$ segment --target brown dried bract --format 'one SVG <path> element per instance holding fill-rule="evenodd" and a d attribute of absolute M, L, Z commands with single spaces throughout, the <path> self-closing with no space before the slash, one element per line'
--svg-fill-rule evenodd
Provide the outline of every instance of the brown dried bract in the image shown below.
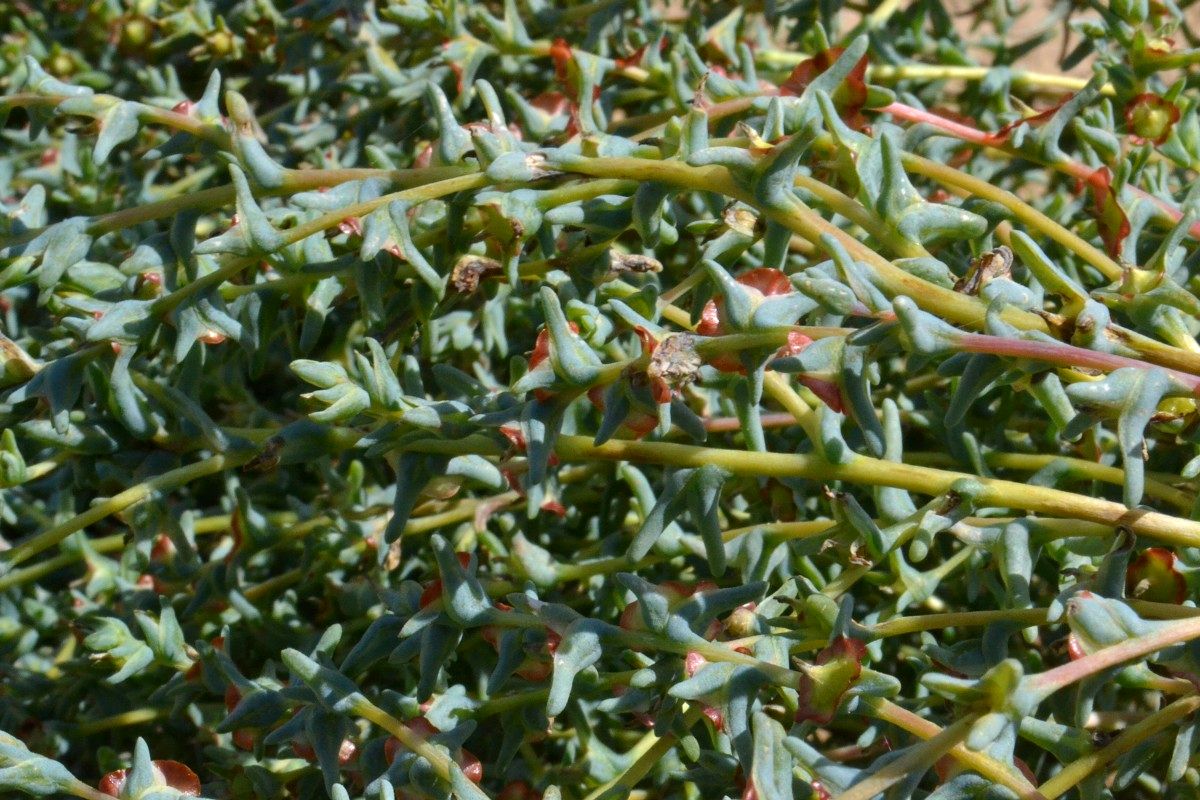
<path fill-rule="evenodd" d="M 695 349 L 695 338 L 689 334 L 676 334 L 667 337 L 660 341 L 651 356 L 646 374 L 653 380 L 660 380 L 675 390 L 694 381 L 703 361 Z"/>
<path fill-rule="evenodd" d="M 727 227 L 746 236 L 755 236 L 761 233 L 763 227 L 760 219 L 754 211 L 742 205 L 732 204 L 723 211 L 722 220 Z"/>
<path fill-rule="evenodd" d="M 500 263 L 494 259 L 475 255 L 466 255 L 459 259 L 452 270 L 451 281 L 458 292 L 468 294 L 475 292 L 484 278 L 500 274 L 502 270 Z"/>
<path fill-rule="evenodd" d="M 662 271 L 663 266 L 660 261 L 650 256 L 638 254 L 631 254 L 611 252 L 610 257 L 610 273 L 616 275 L 627 273 L 657 273 Z"/>
<path fill-rule="evenodd" d="M 993 279 L 1007 277 L 1011 274 L 1011 270 L 1014 258 L 1012 251 L 1006 246 L 1002 245 L 994 249 L 987 251 L 971 261 L 966 275 L 957 281 L 953 287 L 955 291 L 971 295 L 977 295 L 984 286 Z"/>
<path fill-rule="evenodd" d="M 278 466 L 281 452 L 285 444 L 285 440 L 278 436 L 274 436 L 266 441 L 261 452 L 253 458 L 242 467 L 243 472 L 254 473 L 263 473 L 272 471 Z"/>

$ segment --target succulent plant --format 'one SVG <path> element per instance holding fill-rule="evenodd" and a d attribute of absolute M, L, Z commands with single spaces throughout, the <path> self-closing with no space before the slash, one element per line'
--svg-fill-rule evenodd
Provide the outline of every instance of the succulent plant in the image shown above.
<path fill-rule="evenodd" d="M 944 3 L 700 3 L 275 0 L 13 1 L 0 23 L 0 796 L 525 800 L 898 798 L 1200 798 L 1200 577 L 1200 194 L 1200 30 L 1187 2 Z M 1032 52 L 1062 51 L 1048 72 L 1030 69 Z"/>

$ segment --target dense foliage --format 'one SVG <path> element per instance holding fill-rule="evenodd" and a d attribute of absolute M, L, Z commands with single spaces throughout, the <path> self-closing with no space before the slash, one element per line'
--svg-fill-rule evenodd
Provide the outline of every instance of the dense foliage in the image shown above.
<path fill-rule="evenodd" d="M 17 796 L 523 800 L 901 798 L 1200 797 L 1200 482 L 1200 181 L 1200 33 L 1171 0 L 1033 3 L 994 0 L 954 13 L 942 1 L 664 5 L 637 0 L 462 2 L 447 0 L 6 0 L 0 17 L 0 796 Z M 1030 71 L 1026 55 L 1051 40 L 1062 69 Z"/>

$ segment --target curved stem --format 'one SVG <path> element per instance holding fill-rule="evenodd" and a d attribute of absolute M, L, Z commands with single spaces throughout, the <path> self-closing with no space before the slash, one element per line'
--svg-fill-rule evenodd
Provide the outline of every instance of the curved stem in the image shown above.
<path fill-rule="evenodd" d="M 230 147 L 230 138 L 228 132 L 219 124 L 208 122 L 192 116 L 143 104 L 138 113 L 140 120 L 191 134 L 202 140 L 207 141 L 226 149 Z M 55 108 L 69 97 L 66 95 L 22 93 L 0 97 L 0 108 L 29 107 L 44 107 Z M 94 94 L 87 98 L 96 102 L 97 108 L 106 107 L 125 101 L 113 95 Z"/>
<path fill-rule="evenodd" d="M 905 169 L 932 179 L 945 186 L 964 190 L 970 194 L 996 203 L 1006 208 L 1021 222 L 1030 228 L 1040 232 L 1093 266 L 1110 280 L 1118 280 L 1123 272 L 1122 268 L 1100 248 L 1096 247 L 1010 192 L 991 183 L 944 164 L 905 151 L 900 157 Z"/>
<path fill-rule="evenodd" d="M 337 225 L 348 217 L 363 216 L 380 207 L 396 200 L 406 200 L 412 202 L 421 202 L 460 192 L 482 187 L 490 183 L 484 174 L 473 173 L 434 182 L 388 194 L 373 200 L 352 204 L 281 232 L 281 247 L 295 243 Z M 156 300 L 153 305 L 153 312 L 160 315 L 168 313 L 192 295 L 218 286 L 243 270 L 261 261 L 261 254 L 250 257 L 235 257 L 224 262 L 220 268 L 197 279 Z"/>
<path fill-rule="evenodd" d="M 632 762 L 615 777 L 586 795 L 584 800 L 598 800 L 619 789 L 626 794 L 636 786 L 661 760 L 677 742 L 678 738 L 674 733 L 668 731 L 661 737 L 651 730 L 624 756 Z M 698 703 L 687 704 L 683 717 L 684 729 L 690 728 L 698 722 L 703 715 L 703 706 Z"/>
<path fill-rule="evenodd" d="M 428 761 L 439 778 L 452 783 L 456 787 L 455 793 L 462 800 L 490 800 L 488 794 L 478 787 L 465 780 L 454 782 L 452 778 L 453 772 L 461 772 L 442 748 L 437 747 L 427 741 L 421 735 L 374 704 L 361 695 L 356 694 L 350 704 L 349 710 L 356 715 L 378 726 L 399 740 L 404 747 Z M 470 787 L 467 791 L 460 794 L 457 790 L 457 786 Z"/>
<path fill-rule="evenodd" d="M 994 72 L 994 68 L 985 66 L 972 66 L 911 63 L 895 65 L 871 65 L 868 69 L 868 80 L 883 83 L 888 83 L 906 80 L 933 81 L 948 80 L 982 81 Z M 1084 88 L 1088 82 L 1086 78 L 1060 74 L 1044 73 L 1027 70 L 1012 70 L 1009 75 L 1013 87 L 1075 92 Z M 1110 84 L 1105 84 L 1101 89 L 1101 93 L 1107 96 L 1115 96 L 1115 88 Z"/>

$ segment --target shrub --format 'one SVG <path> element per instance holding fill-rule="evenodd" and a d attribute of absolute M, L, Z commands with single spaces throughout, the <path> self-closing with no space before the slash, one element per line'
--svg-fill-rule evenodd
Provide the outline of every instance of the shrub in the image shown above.
<path fill-rule="evenodd" d="M 612 798 L 1195 797 L 1200 623 L 1194 600 L 1200 563 L 1196 172 L 1200 167 L 1196 32 L 1172 1 L 1012 8 L 983 2 L 958 18 L 936 0 L 876 3 L 841 14 L 829 3 L 667 5 L 611 0 L 574 4 L 229 0 L 61 1 L 11 5 L 0 52 L 4 146 L 0 154 L 0 546 L 0 793 L 97 798 Z M 1024 55 L 1052 38 L 1065 74 L 1027 70 Z"/>

